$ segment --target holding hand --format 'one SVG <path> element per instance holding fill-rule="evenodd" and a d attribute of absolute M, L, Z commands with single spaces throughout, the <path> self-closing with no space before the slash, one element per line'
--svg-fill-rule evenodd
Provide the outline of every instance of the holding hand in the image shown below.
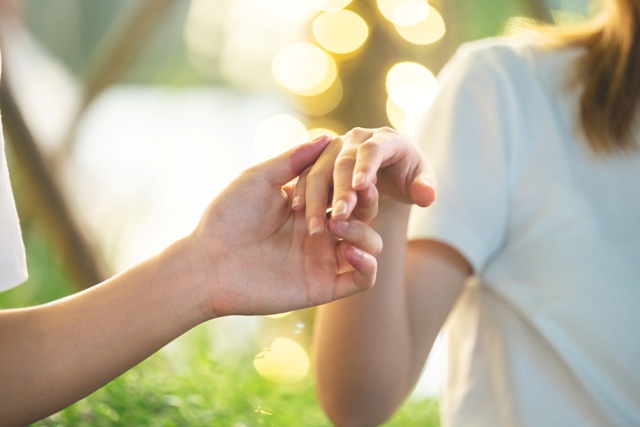
<path fill-rule="evenodd" d="M 373 256 L 381 250 L 381 239 L 368 225 L 356 220 L 342 223 L 334 235 L 327 232 L 308 235 L 304 213 L 292 210 L 293 186 L 290 182 L 316 161 L 331 140 L 327 135 L 247 170 L 210 204 L 197 227 L 188 240 L 190 248 L 200 255 L 207 293 L 202 296 L 204 311 L 210 317 L 240 314 L 269 314 L 314 306 L 345 297 L 370 288 L 375 281 L 376 261 Z"/>
<path fill-rule="evenodd" d="M 332 219 L 343 220 L 353 215 L 364 221 L 369 221 L 377 214 L 379 193 L 385 200 L 427 207 L 434 201 L 436 193 L 435 180 L 426 160 L 420 151 L 406 135 L 387 127 L 376 129 L 355 128 L 343 136 L 334 139 L 316 162 L 299 180 L 294 193 L 294 209 L 301 209 L 306 205 L 306 216 L 310 235 L 315 235 L 324 229 L 327 204 L 331 196 Z M 333 183 L 333 196 L 330 195 Z"/>

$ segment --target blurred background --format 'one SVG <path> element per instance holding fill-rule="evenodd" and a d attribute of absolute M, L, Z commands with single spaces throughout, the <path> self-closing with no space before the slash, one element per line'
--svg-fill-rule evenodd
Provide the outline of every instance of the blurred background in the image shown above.
<path fill-rule="evenodd" d="M 322 133 L 342 134 L 354 126 L 375 127 L 387 125 L 411 134 L 439 88 L 435 76 L 462 42 L 502 34 L 506 29 L 531 20 L 555 24 L 571 24 L 584 19 L 598 7 L 592 0 L 353 0 L 23 0 L 0 0 L 0 49 L 2 53 L 2 82 L 0 100 L 7 153 L 27 251 L 30 278 L 22 287 L 0 294 L 0 308 L 18 307 L 46 302 L 86 288 L 152 255 L 193 229 L 208 202 L 245 168 Z M 315 399 L 309 351 L 313 325 L 313 309 L 278 316 L 220 319 L 196 328 L 102 390 L 36 425 L 43 426 L 115 425 L 170 426 L 329 426 Z M 438 393 L 445 368 L 439 341 L 419 385 L 389 426 L 438 426 Z"/>

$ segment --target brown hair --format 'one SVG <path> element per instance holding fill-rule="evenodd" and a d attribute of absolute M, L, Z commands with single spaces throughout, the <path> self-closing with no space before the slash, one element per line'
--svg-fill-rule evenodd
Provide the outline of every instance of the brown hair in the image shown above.
<path fill-rule="evenodd" d="M 575 76 L 584 89 L 580 103 L 580 120 L 589 145 L 596 153 L 610 154 L 637 149 L 637 142 L 633 137 L 634 124 L 638 114 L 638 103 L 640 96 L 640 0 L 604 0 L 600 14 L 587 23 L 577 27 L 548 29 L 542 31 L 551 36 L 558 45 L 578 44 L 586 46 L 586 53 L 577 64 Z"/>

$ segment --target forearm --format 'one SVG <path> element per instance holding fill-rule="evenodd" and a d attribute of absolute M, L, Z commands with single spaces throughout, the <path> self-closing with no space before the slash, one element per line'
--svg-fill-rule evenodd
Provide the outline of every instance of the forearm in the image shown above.
<path fill-rule="evenodd" d="M 373 425 L 390 415 L 405 397 L 412 384 L 410 380 L 411 344 L 410 329 L 405 286 L 406 226 L 410 207 L 393 202 L 393 209 L 387 209 L 381 205 L 380 215 L 371 223 L 382 238 L 385 246 L 378 258 L 378 272 L 375 286 L 367 292 L 321 307 L 318 314 L 315 346 L 319 395 L 323 405 L 331 417 L 340 425 Z"/>
<path fill-rule="evenodd" d="M 187 259 L 192 255 L 181 249 L 185 241 L 180 241 L 161 254 L 88 290 L 50 304 L 26 309 L 13 310 L 0 313 L 0 413 L 4 422 L 20 425 L 42 418 L 76 401 L 112 380 L 206 318 L 198 304 L 198 284 L 192 267 L 199 261 Z"/>

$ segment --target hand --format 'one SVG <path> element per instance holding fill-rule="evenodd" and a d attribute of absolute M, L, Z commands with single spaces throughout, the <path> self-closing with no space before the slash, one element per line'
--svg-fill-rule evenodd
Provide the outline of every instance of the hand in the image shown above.
<path fill-rule="evenodd" d="M 378 235 L 364 223 L 357 221 L 343 221 L 334 223 L 333 234 L 326 232 L 311 236 L 307 232 L 304 213 L 292 210 L 291 202 L 293 187 L 291 181 L 316 160 L 331 139 L 325 136 L 295 148 L 275 158 L 247 170 L 234 181 L 210 204 L 190 240 L 203 259 L 208 292 L 204 306 L 210 317 L 243 314 L 269 314 L 314 306 L 351 295 L 369 288 L 374 284 L 377 264 L 374 257 L 381 249 L 382 244 Z"/>
<path fill-rule="evenodd" d="M 379 196 L 405 204 L 416 204 L 423 207 L 429 206 L 434 200 L 436 193 L 435 180 L 426 160 L 420 151 L 406 135 L 389 128 L 384 127 L 377 129 L 369 129 L 355 128 L 342 137 L 335 138 L 312 167 L 303 174 L 297 184 L 294 193 L 294 209 L 301 209 L 306 206 L 306 215 L 310 234 L 314 235 L 323 231 L 325 227 L 325 213 L 327 209 L 327 201 L 331 198 L 332 218 L 343 220 L 352 215 L 367 222 L 377 214 Z M 333 183 L 333 197 L 330 189 Z"/>

